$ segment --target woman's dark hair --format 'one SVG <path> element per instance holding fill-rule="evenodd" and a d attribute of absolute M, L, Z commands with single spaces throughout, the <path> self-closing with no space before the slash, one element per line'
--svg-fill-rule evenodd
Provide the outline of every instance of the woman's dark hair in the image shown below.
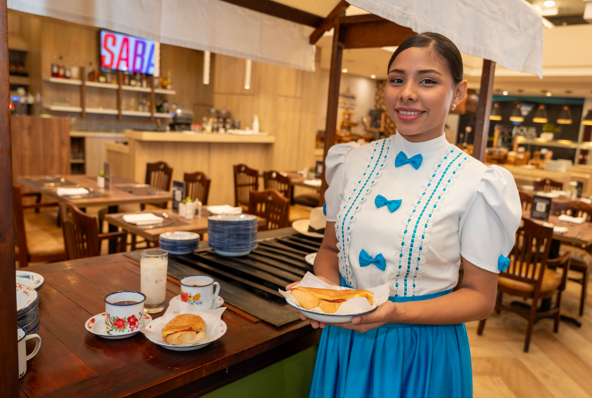
<path fill-rule="evenodd" d="M 410 48 L 417 47 L 422 48 L 430 46 L 437 55 L 448 67 L 454 82 L 455 86 L 463 80 L 463 66 L 462 57 L 458 49 L 454 43 L 443 35 L 437 33 L 425 32 L 427 33 L 418 34 L 407 39 L 398 47 L 391 57 L 387 67 L 387 73 L 396 57 L 403 51 Z"/>

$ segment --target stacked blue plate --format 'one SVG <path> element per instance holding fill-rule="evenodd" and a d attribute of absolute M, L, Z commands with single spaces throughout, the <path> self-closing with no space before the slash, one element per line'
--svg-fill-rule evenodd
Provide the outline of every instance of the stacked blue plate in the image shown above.
<path fill-rule="evenodd" d="M 39 296 L 35 290 L 26 286 L 16 283 L 17 305 L 17 322 L 18 326 L 26 330 L 28 334 L 39 332 L 40 321 L 39 308 Z"/>
<path fill-rule="evenodd" d="M 257 247 L 257 217 L 253 215 L 243 214 L 239 215 L 218 215 L 208 217 L 208 240 L 209 246 L 219 254 L 225 256 L 243 256 L 248 254 Z"/>
<path fill-rule="evenodd" d="M 162 233 L 159 237 L 159 244 L 160 248 L 169 252 L 170 254 L 179 255 L 189 254 L 197 249 L 200 236 L 197 234 L 192 232 L 178 231 L 173 232 Z"/>

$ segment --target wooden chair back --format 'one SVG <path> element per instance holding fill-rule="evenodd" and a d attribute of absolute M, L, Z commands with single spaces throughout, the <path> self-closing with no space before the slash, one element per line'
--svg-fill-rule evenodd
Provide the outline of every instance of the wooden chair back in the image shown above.
<path fill-rule="evenodd" d="M 551 214 L 555 216 L 559 216 L 565 214 L 571 216 L 576 216 L 578 211 L 578 203 L 575 201 L 569 201 L 565 202 L 553 202 L 552 207 Z"/>
<path fill-rule="evenodd" d="M 258 191 L 259 187 L 259 183 L 258 179 L 259 175 L 258 170 L 252 169 L 243 164 L 233 165 L 234 175 L 235 201 L 235 206 L 239 206 L 243 205 L 249 207 L 249 202 L 250 198 L 249 193 L 252 191 Z"/>
<path fill-rule="evenodd" d="M 546 266 L 553 236 L 553 228 L 544 226 L 522 217 L 522 224 L 516 234 L 516 239 L 514 247 L 510 255 L 511 263 L 505 271 L 499 276 L 530 284 L 535 285 L 534 291 L 535 297 L 538 297 Z"/>
<path fill-rule="evenodd" d="M 558 182 L 547 178 L 548 179 L 545 179 L 534 181 L 534 185 L 535 191 L 539 191 L 548 192 L 555 190 L 563 190 L 563 184 L 562 182 Z"/>
<path fill-rule="evenodd" d="M 186 197 L 190 197 L 192 200 L 199 199 L 203 206 L 207 205 L 209 194 L 211 179 L 207 177 L 205 173 L 199 171 L 192 173 L 184 173 L 184 181 L 186 184 Z"/>
<path fill-rule="evenodd" d="M 267 171 L 263 173 L 264 181 L 264 189 L 274 189 L 278 191 L 288 199 L 291 200 L 292 192 L 292 183 L 290 177 L 283 175 L 279 172 L 275 171 Z"/>
<path fill-rule="evenodd" d="M 125 247 L 127 234 L 125 231 L 102 234 L 98 233 L 97 219 L 88 215 L 77 208 L 77 207 L 67 203 L 60 203 L 62 222 L 62 227 L 66 252 L 66 258 L 70 260 L 98 256 L 100 255 L 100 240 L 107 239 L 120 239 L 119 246 L 119 252 L 125 251 Z"/>
<path fill-rule="evenodd" d="M 287 227 L 288 222 L 289 200 L 276 190 L 274 189 L 268 189 L 263 191 L 251 191 L 249 194 L 249 213 L 266 219 L 266 225 L 260 230 L 269 230 Z"/>
<path fill-rule="evenodd" d="M 169 166 L 166 162 L 160 161 L 153 163 L 147 163 L 146 170 L 145 183 L 153 187 L 162 191 L 170 191 L 172 180 L 173 168 Z M 162 203 L 156 203 L 153 205 L 163 208 L 167 208 L 167 201 Z M 141 207 L 143 211 L 145 207 L 143 203 Z"/>
<path fill-rule="evenodd" d="M 584 217 L 585 221 L 589 223 L 592 222 L 592 205 L 582 202 L 578 202 L 577 211 L 577 216 L 580 217 Z"/>
<path fill-rule="evenodd" d="M 532 195 L 529 194 L 519 190 L 519 194 L 520 200 L 522 207 L 523 212 L 527 212 L 530 211 L 532 200 Z"/>

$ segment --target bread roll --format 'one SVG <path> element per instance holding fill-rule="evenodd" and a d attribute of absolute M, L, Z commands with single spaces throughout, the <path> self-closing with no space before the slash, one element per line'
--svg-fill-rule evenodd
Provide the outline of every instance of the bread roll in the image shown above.
<path fill-rule="evenodd" d="M 355 297 L 365 297 L 368 301 L 370 305 L 373 305 L 374 299 L 372 292 L 365 290 L 357 290 L 355 289 L 343 290 L 323 289 L 315 288 L 297 287 L 291 290 L 291 293 L 296 299 L 302 308 L 309 310 L 318 307 L 326 313 L 335 313 L 344 302 Z"/>
<path fill-rule="evenodd" d="M 163 338 L 166 344 L 177 345 L 194 344 L 206 337 L 205 331 L 206 327 L 205 321 L 199 316 L 191 314 L 181 314 L 169 321 L 162 330 Z"/>

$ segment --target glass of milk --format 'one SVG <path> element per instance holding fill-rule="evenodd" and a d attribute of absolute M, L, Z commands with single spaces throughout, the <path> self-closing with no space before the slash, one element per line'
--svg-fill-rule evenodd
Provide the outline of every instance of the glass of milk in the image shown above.
<path fill-rule="evenodd" d="M 164 310 L 165 305 L 167 274 L 168 258 L 168 252 L 161 249 L 150 249 L 141 251 L 141 292 L 146 296 L 146 300 L 144 304 L 144 312 L 149 313 L 158 313 Z"/>

